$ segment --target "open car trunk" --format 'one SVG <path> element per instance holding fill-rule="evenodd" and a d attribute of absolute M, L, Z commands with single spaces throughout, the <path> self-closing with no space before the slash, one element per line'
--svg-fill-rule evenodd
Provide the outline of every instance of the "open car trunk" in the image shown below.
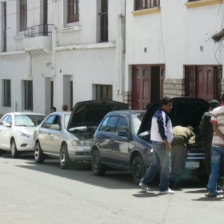
<path fill-rule="evenodd" d="M 203 114 L 207 111 L 209 107 L 208 102 L 202 99 L 198 98 L 179 97 L 177 98 L 173 98 L 173 108 L 170 114 L 169 115 L 172 122 L 173 127 L 178 125 L 183 126 L 192 126 L 196 135 L 200 133 L 199 132 L 198 128 Z M 149 131 L 149 134 L 148 138 L 149 140 L 151 124 L 152 117 L 157 109 L 160 107 L 160 101 L 157 101 L 152 103 L 147 106 L 147 110 L 143 119 L 140 127 L 138 133 L 139 134 Z"/>

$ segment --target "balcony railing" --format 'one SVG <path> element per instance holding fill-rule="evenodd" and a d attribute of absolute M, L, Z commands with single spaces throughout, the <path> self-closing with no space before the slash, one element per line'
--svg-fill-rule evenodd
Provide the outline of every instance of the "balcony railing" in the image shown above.
<path fill-rule="evenodd" d="M 135 0 L 135 10 L 149 9 L 150 8 L 159 7 L 160 5 L 160 0 Z"/>
<path fill-rule="evenodd" d="M 52 32 L 53 24 L 42 24 L 40 25 L 32 26 L 27 28 L 27 29 L 24 33 L 25 37 L 31 38 L 29 37 L 45 36 L 51 36 Z"/>

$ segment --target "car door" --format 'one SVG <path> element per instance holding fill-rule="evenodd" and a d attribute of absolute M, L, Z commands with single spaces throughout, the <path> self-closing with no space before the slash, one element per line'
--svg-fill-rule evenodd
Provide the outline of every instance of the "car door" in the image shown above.
<path fill-rule="evenodd" d="M 59 155 L 61 146 L 62 131 L 63 117 L 64 116 L 56 115 L 51 126 L 50 125 L 49 134 L 49 152 L 56 155 Z M 53 126 L 57 128 L 60 128 L 58 129 L 53 128 Z"/>
<path fill-rule="evenodd" d="M 38 139 L 40 143 L 41 147 L 43 151 L 43 152 L 47 153 L 51 152 L 51 148 L 53 143 L 51 141 L 52 138 L 50 138 L 51 131 L 51 127 L 56 117 L 56 115 L 49 115 L 43 123 L 39 129 L 38 134 Z"/>
<path fill-rule="evenodd" d="M 129 142 L 130 128 L 130 124 L 128 116 L 124 115 L 120 115 L 116 127 L 116 131 L 113 139 L 111 145 L 111 154 L 113 158 L 117 165 L 122 166 L 128 166 L 130 165 L 129 160 Z"/>
<path fill-rule="evenodd" d="M 111 116 L 106 117 L 101 126 L 99 132 L 97 136 L 98 147 L 99 147 L 102 160 L 107 163 L 113 163 L 113 159 L 112 148 L 111 150 L 113 140 L 115 135 L 115 129 L 117 121 L 119 116 L 115 115 L 111 115 Z"/>
<path fill-rule="evenodd" d="M 10 147 L 8 143 L 9 142 L 8 138 L 9 140 L 9 129 L 11 128 L 9 123 L 8 122 L 9 116 L 10 116 L 12 115 L 8 115 L 4 116 L 1 120 L 0 125 L 0 148 L 3 149 L 9 149 Z"/>

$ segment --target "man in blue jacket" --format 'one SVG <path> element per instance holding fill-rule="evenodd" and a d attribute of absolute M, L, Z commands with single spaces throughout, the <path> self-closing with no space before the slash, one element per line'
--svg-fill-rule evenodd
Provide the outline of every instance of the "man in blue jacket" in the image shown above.
<path fill-rule="evenodd" d="M 171 144 L 173 137 L 172 128 L 172 124 L 170 119 L 168 115 L 172 109 L 172 100 L 166 97 L 161 100 L 161 108 L 156 111 L 152 118 L 151 127 L 151 137 L 152 147 L 154 151 L 153 156 L 153 160 L 151 164 L 147 170 L 145 176 L 140 180 L 139 186 L 144 189 L 142 190 L 149 191 L 148 183 L 151 183 L 155 177 L 160 167 L 160 182 L 159 187 L 160 193 L 175 193 L 169 187 L 169 175 L 171 168 Z"/>

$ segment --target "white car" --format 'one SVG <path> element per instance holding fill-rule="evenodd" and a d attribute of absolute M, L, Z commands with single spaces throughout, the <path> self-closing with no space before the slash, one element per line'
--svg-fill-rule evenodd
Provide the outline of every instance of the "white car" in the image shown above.
<path fill-rule="evenodd" d="M 10 113 L 4 114 L 0 121 L 0 148 L 1 152 L 5 151 L 7 152 L 11 152 L 11 156 L 14 158 L 18 157 L 19 153 L 23 151 L 33 151 L 34 147 L 33 134 L 35 127 L 41 123 L 45 116 L 43 114 L 30 112 L 14 112 Z"/>

